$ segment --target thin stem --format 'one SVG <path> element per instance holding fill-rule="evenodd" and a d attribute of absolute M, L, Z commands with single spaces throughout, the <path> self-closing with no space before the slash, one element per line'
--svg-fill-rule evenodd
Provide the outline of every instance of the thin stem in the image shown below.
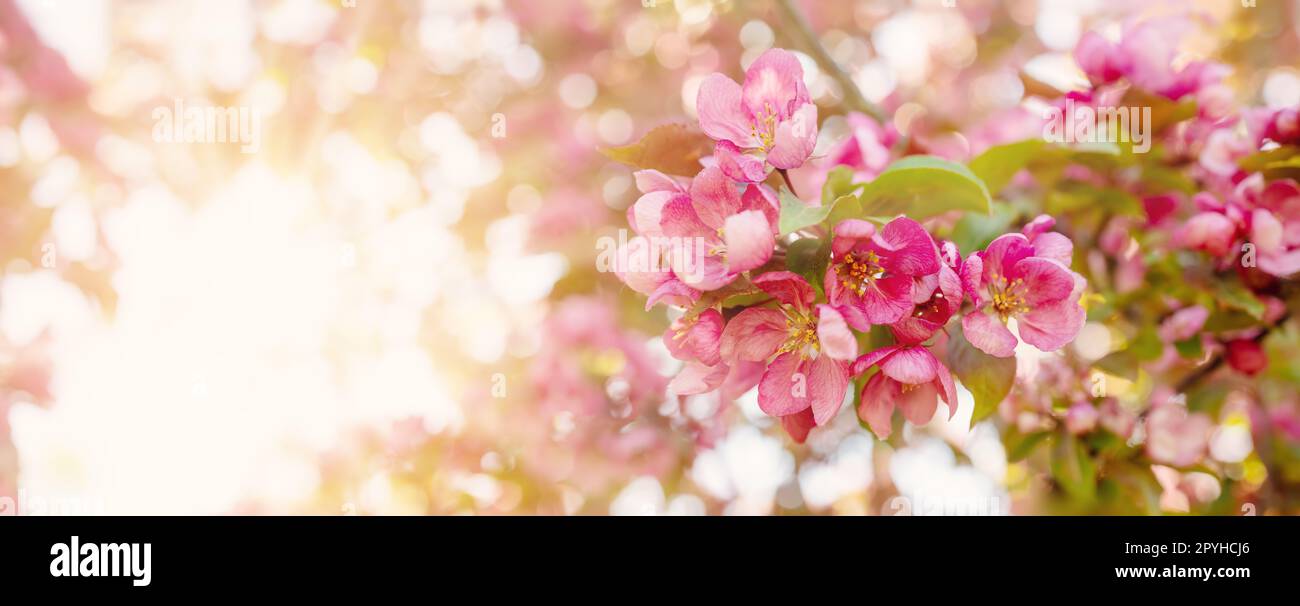
<path fill-rule="evenodd" d="M 834 78 L 843 91 L 846 100 L 851 107 L 870 116 L 879 122 L 885 122 L 887 118 L 883 110 L 865 98 L 850 76 L 830 55 L 822 45 L 802 12 L 796 4 L 796 0 L 776 0 L 776 4 L 800 39 L 804 47 L 814 58 L 822 70 Z"/>
<path fill-rule="evenodd" d="M 789 177 L 787 169 L 777 169 L 777 171 L 781 176 L 786 186 L 795 197 L 800 198 L 792 183 Z"/>

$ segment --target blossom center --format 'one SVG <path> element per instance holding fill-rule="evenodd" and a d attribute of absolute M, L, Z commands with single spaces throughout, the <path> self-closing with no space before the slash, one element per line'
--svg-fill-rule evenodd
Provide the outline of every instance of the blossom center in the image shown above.
<path fill-rule="evenodd" d="M 778 353 L 798 352 L 802 358 L 809 358 L 811 351 L 819 351 L 819 343 L 817 338 L 816 323 L 814 319 L 802 313 L 786 310 L 786 320 L 788 335 L 786 342 L 781 346 Z"/>
<path fill-rule="evenodd" d="M 756 122 L 751 125 L 751 134 L 761 141 L 764 151 L 768 151 L 774 146 L 777 116 L 770 103 L 764 103 L 764 111 L 761 115 L 756 117 Z"/>
<path fill-rule="evenodd" d="M 989 286 L 992 304 L 993 308 L 1005 323 L 1009 317 L 1029 311 L 1023 292 L 1024 283 L 1023 279 L 1018 278 L 1014 280 L 1008 281 L 1005 276 L 993 275 Z"/>
<path fill-rule="evenodd" d="M 846 254 L 839 264 L 835 266 L 836 274 L 842 286 L 860 296 L 866 292 L 867 288 L 873 281 L 882 277 L 884 272 L 877 254 L 872 250 L 863 255 L 856 256 L 852 253 Z"/>

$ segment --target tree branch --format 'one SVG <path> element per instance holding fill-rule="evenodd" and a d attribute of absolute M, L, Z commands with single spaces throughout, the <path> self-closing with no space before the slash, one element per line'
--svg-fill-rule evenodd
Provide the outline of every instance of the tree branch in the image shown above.
<path fill-rule="evenodd" d="M 1210 361 L 1195 370 L 1178 382 L 1175 388 L 1175 393 L 1185 393 L 1224 364 L 1225 358 L 1223 353 L 1219 353 Z M 1276 323 L 1267 327 L 1254 337 L 1255 342 L 1260 343 L 1275 329 L 1286 323 L 1290 317 L 1289 311 L 1278 319 Z"/>
<path fill-rule="evenodd" d="M 796 4 L 796 0 L 774 0 L 777 6 L 798 36 L 805 50 L 811 54 L 822 70 L 831 76 L 840 86 L 850 107 L 868 115 L 883 124 L 888 119 L 882 109 L 865 98 L 850 76 L 829 54 L 823 46 L 800 9 Z"/>

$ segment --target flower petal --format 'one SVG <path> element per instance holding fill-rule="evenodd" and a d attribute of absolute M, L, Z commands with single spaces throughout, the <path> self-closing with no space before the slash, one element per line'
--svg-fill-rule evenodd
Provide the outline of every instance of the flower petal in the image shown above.
<path fill-rule="evenodd" d="M 914 307 L 912 300 L 912 278 L 902 275 L 897 275 L 877 280 L 867 288 L 861 297 L 861 310 L 872 325 L 896 323 L 907 315 Z"/>
<path fill-rule="evenodd" d="M 1073 244 L 1069 239 L 1060 233 L 1048 232 L 1033 237 L 1032 242 L 1035 256 L 1043 257 L 1055 260 L 1067 267 L 1072 265 Z"/>
<path fill-rule="evenodd" d="M 846 364 L 837 361 L 826 355 L 822 355 L 809 363 L 802 365 L 808 372 L 808 391 L 811 397 L 811 405 L 816 425 L 825 425 L 833 419 L 843 404 L 849 385 L 849 378 Z"/>
<path fill-rule="evenodd" d="M 920 223 L 906 217 L 899 217 L 886 224 L 872 242 L 881 249 L 881 256 L 886 265 L 886 269 L 892 272 L 909 276 L 919 276 L 932 274 L 938 271 L 940 263 L 937 247 L 933 239 Z"/>
<path fill-rule="evenodd" d="M 799 412 L 811 407 L 812 401 L 809 395 L 809 377 L 801 367 L 799 354 L 785 353 L 777 357 L 768 367 L 759 383 L 758 403 L 761 410 L 770 416 L 783 416 Z"/>
<path fill-rule="evenodd" d="M 983 274 L 983 283 L 991 282 L 994 275 L 1013 279 L 1012 270 L 1016 263 L 1025 258 L 1033 255 L 1033 249 L 1025 235 L 1014 233 L 1001 235 L 992 241 L 981 255 Z"/>
<path fill-rule="evenodd" d="M 763 212 L 756 210 L 748 210 L 728 217 L 725 222 L 724 233 L 728 271 L 734 274 L 755 269 L 768 262 L 774 252 L 775 240 L 769 223 Z"/>
<path fill-rule="evenodd" d="M 939 400 L 938 393 L 932 381 L 922 385 L 918 385 L 908 391 L 901 393 L 897 400 L 897 405 L 903 413 L 905 419 L 914 425 L 919 426 L 927 424 L 933 419 Z"/>
<path fill-rule="evenodd" d="M 780 417 L 782 426 L 785 431 L 796 443 L 803 444 L 810 432 L 816 425 L 812 409 L 810 408 L 800 412 Z"/>
<path fill-rule="evenodd" d="M 699 362 L 692 361 L 687 363 L 669 383 L 669 387 L 676 395 L 696 395 L 710 392 L 722 385 L 729 372 L 728 366 L 724 364 L 719 364 L 715 366 L 708 366 Z"/>
<path fill-rule="evenodd" d="M 860 375 L 871 367 L 876 365 L 889 356 L 901 349 L 899 346 L 888 346 L 873 351 L 863 355 L 853 362 L 851 369 L 851 374 L 856 377 Z"/>
<path fill-rule="evenodd" d="M 636 185 L 639 191 L 646 194 L 656 192 L 665 191 L 679 193 L 687 193 L 685 189 L 678 180 L 657 170 L 645 169 L 633 173 Z"/>
<path fill-rule="evenodd" d="M 768 169 L 763 157 L 746 153 L 730 141 L 722 140 L 717 142 L 715 146 L 714 155 L 717 165 L 728 178 L 739 182 L 757 183 L 767 179 Z"/>
<path fill-rule="evenodd" d="M 908 385 L 916 385 L 927 384 L 934 380 L 936 376 L 937 368 L 940 364 L 936 357 L 924 347 L 909 347 L 900 349 L 880 363 L 881 371 L 890 378 Z"/>
<path fill-rule="evenodd" d="M 982 307 L 983 301 L 980 293 L 983 277 L 983 258 L 977 254 L 973 254 L 964 261 L 961 267 L 959 276 L 964 294 L 971 299 L 976 308 Z"/>
<path fill-rule="evenodd" d="M 861 395 L 859 407 L 857 412 L 860 419 L 867 423 L 873 433 L 881 440 L 887 439 L 892 431 L 891 419 L 894 409 L 894 393 L 896 384 L 881 373 L 877 373 L 870 378 L 865 386 Z"/>
<path fill-rule="evenodd" d="M 773 147 L 767 152 L 767 162 L 778 169 L 793 169 L 802 166 L 812 154 L 816 144 L 818 133 L 816 104 L 806 103 L 797 109 L 791 117 L 777 125 Z"/>
<path fill-rule="evenodd" d="M 710 308 L 702 312 L 687 325 L 681 317 L 664 332 L 663 341 L 670 354 L 677 359 L 685 361 L 698 361 L 708 366 L 715 366 L 721 361 L 720 346 L 724 322 L 722 315 L 718 310 Z"/>
<path fill-rule="evenodd" d="M 760 146 L 752 132 L 752 122 L 744 110 L 742 103 L 743 94 L 741 86 L 721 73 L 712 73 L 702 82 L 697 97 L 697 113 L 702 131 L 714 140 L 727 140 L 742 148 L 752 148 Z"/>
<path fill-rule="evenodd" d="M 822 353 L 834 359 L 847 362 L 854 359 L 857 355 L 857 340 L 849 329 L 842 315 L 832 305 L 818 305 L 819 315 L 817 332 Z"/>
<path fill-rule="evenodd" d="M 1054 351 L 1073 341 L 1082 328 L 1086 318 L 1083 308 L 1076 300 L 1063 300 L 1057 303 L 1040 307 L 1017 317 L 1018 331 L 1022 340 L 1046 352 Z"/>
<path fill-rule="evenodd" d="M 755 307 L 746 309 L 738 314 L 727 323 L 721 335 L 720 354 L 724 360 L 731 361 L 739 360 L 757 362 L 765 361 L 775 353 L 789 336 L 784 314 L 772 308 Z"/>
<path fill-rule="evenodd" d="M 786 271 L 774 271 L 764 273 L 752 279 L 752 283 L 775 298 L 782 303 L 793 306 L 800 310 L 808 310 L 815 299 L 816 294 L 811 285 L 800 275 Z"/>
<path fill-rule="evenodd" d="M 702 222 L 710 228 L 715 230 L 724 226 L 725 219 L 741 210 L 741 195 L 734 182 L 725 175 L 721 169 L 716 166 L 711 166 L 703 169 L 692 181 L 690 195 L 694 210 Z"/>
<path fill-rule="evenodd" d="M 1044 305 L 1052 304 L 1069 297 L 1073 292 L 1075 284 L 1075 274 L 1057 261 L 1038 257 L 1031 257 L 1023 260 L 1016 264 L 1014 271 L 1024 282 L 1022 289 L 1024 301 L 1031 309 Z"/>
<path fill-rule="evenodd" d="M 1018 340 L 1003 323 L 989 314 L 977 311 L 965 315 L 962 319 L 963 333 L 968 342 L 978 349 L 992 356 L 1004 358 L 1013 356 Z"/>
<path fill-rule="evenodd" d="M 936 377 L 936 386 L 942 399 L 947 405 L 949 409 L 949 419 L 951 419 L 957 414 L 958 406 L 958 400 L 953 377 L 950 370 L 944 365 L 940 363 L 937 368 Z"/>
<path fill-rule="evenodd" d="M 743 103 L 751 119 L 759 119 L 770 112 L 780 120 L 787 119 L 798 106 L 809 102 L 809 96 L 804 82 L 802 65 L 794 54 L 783 49 L 772 48 L 760 55 L 748 68 L 742 90 Z"/>

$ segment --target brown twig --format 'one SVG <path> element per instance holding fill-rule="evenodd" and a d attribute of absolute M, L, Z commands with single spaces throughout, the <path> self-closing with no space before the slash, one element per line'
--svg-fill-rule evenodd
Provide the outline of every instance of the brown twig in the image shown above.
<path fill-rule="evenodd" d="M 800 198 L 792 183 L 786 169 L 777 169 L 777 171 L 781 176 L 786 186 L 795 197 Z"/>
<path fill-rule="evenodd" d="M 1175 388 L 1175 393 L 1184 393 L 1223 365 L 1225 358 L 1224 353 L 1219 353 L 1210 361 L 1199 367 L 1179 381 Z M 1285 324 L 1290 317 L 1289 312 L 1282 316 L 1272 325 L 1267 327 L 1254 337 L 1253 341 L 1259 343 L 1263 341 L 1271 331 Z"/>
<path fill-rule="evenodd" d="M 775 3 L 798 37 L 805 50 L 810 53 L 821 69 L 832 77 L 842 89 L 849 106 L 870 116 L 879 122 L 885 122 L 887 118 L 884 111 L 878 106 L 866 99 L 848 73 L 834 60 L 822 45 L 802 12 L 793 0 L 776 0 Z"/>

